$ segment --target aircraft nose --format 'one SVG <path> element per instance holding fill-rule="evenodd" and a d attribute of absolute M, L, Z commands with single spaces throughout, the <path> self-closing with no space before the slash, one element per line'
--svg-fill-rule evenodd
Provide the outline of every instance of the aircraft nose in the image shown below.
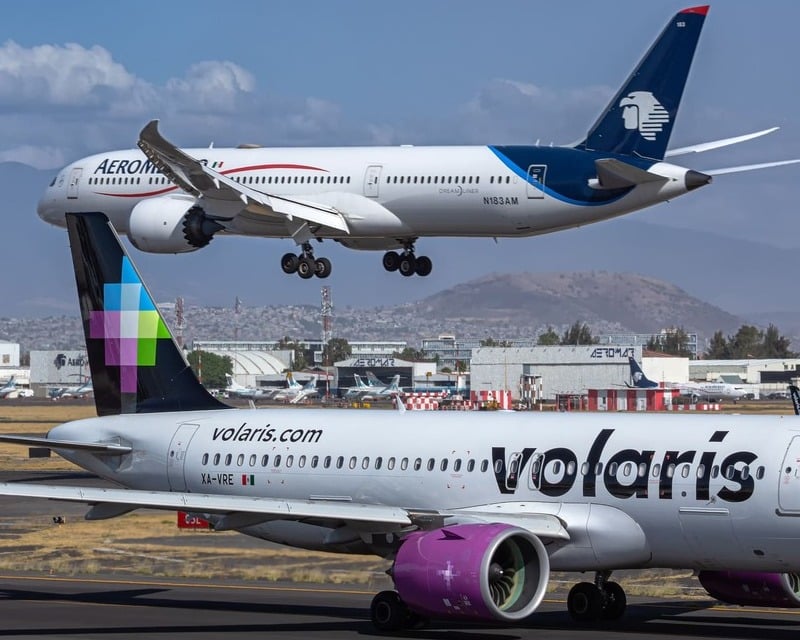
<path fill-rule="evenodd" d="M 61 226 L 65 226 L 65 221 L 63 211 L 59 214 L 59 209 L 55 190 L 52 183 L 45 190 L 37 204 L 36 211 L 38 216 L 44 221 L 50 224 Z"/>

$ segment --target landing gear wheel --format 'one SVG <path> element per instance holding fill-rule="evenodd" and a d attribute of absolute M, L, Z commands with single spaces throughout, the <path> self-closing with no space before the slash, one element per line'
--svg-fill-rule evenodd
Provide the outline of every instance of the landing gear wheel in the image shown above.
<path fill-rule="evenodd" d="M 573 619 L 579 622 L 590 622 L 595 621 L 600 618 L 603 608 L 603 599 L 602 594 L 595 584 L 587 582 L 582 582 L 573 586 L 569 593 L 567 600 L 567 605 L 569 613 Z"/>
<path fill-rule="evenodd" d="M 398 270 L 402 276 L 407 277 L 414 275 L 416 268 L 416 258 L 411 254 L 403 256 L 400 260 Z"/>
<path fill-rule="evenodd" d="M 386 590 L 378 593 L 373 599 L 370 608 L 370 612 L 372 623 L 378 630 L 385 631 L 395 631 L 405 628 L 409 617 L 407 608 L 397 592 Z"/>
<path fill-rule="evenodd" d="M 391 272 L 398 270 L 400 263 L 400 257 L 398 253 L 394 251 L 389 251 L 384 254 L 383 259 L 383 266 L 386 271 Z"/>
<path fill-rule="evenodd" d="M 603 591 L 603 604 L 601 616 L 603 620 L 617 620 L 623 616 L 626 608 L 626 597 L 624 589 L 617 582 L 606 582 Z"/>
<path fill-rule="evenodd" d="M 300 277 L 304 279 L 308 279 L 312 277 L 316 270 L 316 265 L 314 259 L 304 256 L 299 259 L 297 268 L 297 272 Z"/>
<path fill-rule="evenodd" d="M 432 262 L 429 257 L 425 256 L 420 256 L 416 258 L 416 263 L 415 270 L 416 274 L 422 277 L 428 276 L 432 270 Z"/>
<path fill-rule="evenodd" d="M 315 275 L 319 278 L 326 278 L 330 275 L 332 268 L 331 263 L 328 259 L 323 257 L 315 260 Z"/>
<path fill-rule="evenodd" d="M 284 273 L 289 274 L 295 273 L 297 271 L 299 263 L 299 257 L 292 253 L 286 253 L 281 259 L 281 267 Z"/>

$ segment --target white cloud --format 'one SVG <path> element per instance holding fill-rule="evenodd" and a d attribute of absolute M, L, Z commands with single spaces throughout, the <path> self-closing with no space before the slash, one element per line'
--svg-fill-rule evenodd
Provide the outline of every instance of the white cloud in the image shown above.
<path fill-rule="evenodd" d="M 111 54 L 104 48 L 97 46 L 87 49 L 77 44 L 57 45 L 43 45 L 30 48 L 23 47 L 12 41 L 7 41 L 0 49 L 0 98 L 13 103 L 35 101 L 53 105 L 72 105 L 85 104 L 98 98 L 97 89 L 109 89 L 116 92 L 128 90 L 137 83 L 136 78 L 126 71 L 122 65 L 113 61 Z"/>

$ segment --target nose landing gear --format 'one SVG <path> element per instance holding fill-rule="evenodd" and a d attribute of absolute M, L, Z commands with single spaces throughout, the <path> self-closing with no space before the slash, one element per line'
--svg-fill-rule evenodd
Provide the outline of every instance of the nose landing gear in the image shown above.
<path fill-rule="evenodd" d="M 611 571 L 598 571 L 595 576 L 595 583 L 583 582 L 577 584 L 570 590 L 567 600 L 568 611 L 573 619 L 579 622 L 594 622 L 600 620 L 616 620 L 622 617 L 627 606 L 625 592 L 619 584 L 608 580 L 611 575 Z"/>

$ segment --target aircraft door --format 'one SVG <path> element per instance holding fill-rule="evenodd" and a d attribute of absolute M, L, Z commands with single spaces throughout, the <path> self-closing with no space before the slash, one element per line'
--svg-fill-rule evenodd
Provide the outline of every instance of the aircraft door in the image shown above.
<path fill-rule="evenodd" d="M 176 431 L 169 446 L 167 461 L 168 480 L 172 491 L 186 491 L 187 487 L 184 470 L 187 448 L 194 434 L 198 428 L 198 424 L 193 424 L 186 423 L 180 425 Z"/>
<path fill-rule="evenodd" d="M 780 510 L 785 511 L 791 511 L 795 512 L 800 511 L 800 436 L 794 436 L 788 446 L 781 470 L 778 501 Z"/>
<path fill-rule="evenodd" d="M 546 182 L 546 177 L 547 165 L 530 165 L 528 169 L 526 189 L 527 191 L 527 197 L 530 199 L 540 199 L 544 198 L 544 189 Z"/>
<path fill-rule="evenodd" d="M 380 165 L 369 165 L 366 170 L 364 182 L 364 195 L 368 197 L 379 197 L 379 188 L 382 166 Z"/>
<path fill-rule="evenodd" d="M 79 185 L 82 174 L 82 168 L 73 168 L 71 171 L 68 186 L 68 190 L 67 195 L 68 199 L 77 199 L 79 194 Z"/>

